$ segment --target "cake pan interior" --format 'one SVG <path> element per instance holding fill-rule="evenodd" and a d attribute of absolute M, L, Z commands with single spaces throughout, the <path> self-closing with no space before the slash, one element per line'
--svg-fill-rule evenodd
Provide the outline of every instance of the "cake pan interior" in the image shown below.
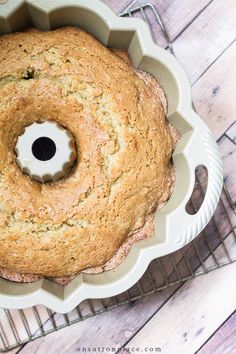
<path fill-rule="evenodd" d="M 126 289 L 136 282 L 144 272 L 151 260 L 171 252 L 180 247 L 175 245 L 175 249 L 170 246 L 171 241 L 168 235 L 168 216 L 177 208 L 185 208 L 193 189 L 195 178 L 195 167 L 188 160 L 186 153 L 189 143 L 198 124 L 199 129 L 205 130 L 205 125 L 193 118 L 193 122 L 187 115 L 181 115 L 181 110 L 186 106 L 186 112 L 190 112 L 191 102 L 191 92 L 186 76 L 176 60 L 168 53 L 154 44 L 149 30 L 144 22 L 137 19 L 119 18 L 107 7 L 98 1 L 90 0 L 53 0 L 49 1 L 41 0 L 16 1 L 10 0 L 5 4 L 0 6 L 0 33 L 3 34 L 21 30 L 27 27 L 32 26 L 42 30 L 48 30 L 65 26 L 76 26 L 90 33 L 108 47 L 128 50 L 136 68 L 149 72 L 160 82 L 166 94 L 168 103 L 168 118 L 174 126 L 178 129 L 182 136 L 173 155 L 173 159 L 176 171 L 176 179 L 174 192 L 167 204 L 156 216 L 156 229 L 155 234 L 152 238 L 137 242 L 132 248 L 129 254 L 121 264 L 113 270 L 94 275 L 80 274 L 68 285 L 64 288 L 46 279 L 29 284 L 18 284 L 0 278 L 0 306 L 4 301 L 4 307 L 19 308 L 31 306 L 37 303 L 45 304 L 58 312 L 66 312 L 70 310 L 85 298 L 112 296 Z M 96 292 L 91 292 L 92 287 L 96 285 Z"/>

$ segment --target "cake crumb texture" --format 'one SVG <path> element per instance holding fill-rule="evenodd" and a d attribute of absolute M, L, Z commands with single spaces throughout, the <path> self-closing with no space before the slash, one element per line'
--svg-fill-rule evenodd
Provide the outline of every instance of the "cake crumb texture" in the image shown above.
<path fill-rule="evenodd" d="M 157 81 L 149 75 L 136 71 L 125 55 L 108 49 L 90 35 L 79 29 L 68 27 L 46 32 L 35 30 L 0 36 L 0 270 L 7 269 L 11 273 L 33 274 L 35 278 L 42 276 L 63 278 L 87 269 L 101 269 L 116 253 L 122 244 L 145 227 L 146 221 L 152 218 L 157 208 L 168 200 L 173 182 L 173 169 L 171 158 L 176 138 L 176 133 L 166 120 L 164 95 Z M 55 183 L 40 184 L 21 172 L 17 164 L 14 149 L 18 136 L 23 133 L 25 127 L 34 122 L 55 121 L 70 131 L 75 139 L 77 152 L 77 164 L 67 177 Z"/>

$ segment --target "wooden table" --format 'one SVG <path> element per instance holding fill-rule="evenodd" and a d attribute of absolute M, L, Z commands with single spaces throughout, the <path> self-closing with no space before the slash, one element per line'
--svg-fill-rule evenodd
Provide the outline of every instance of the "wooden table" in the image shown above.
<path fill-rule="evenodd" d="M 17 350 L 11 352 L 25 354 L 44 353 L 57 354 L 85 352 L 83 348 L 97 348 L 97 351 L 111 352 L 113 347 L 120 348 L 123 353 L 128 348 L 135 352 L 158 352 L 170 354 L 190 354 L 198 352 L 200 354 L 217 354 L 236 353 L 236 263 L 233 264 L 187 282 L 181 286 L 174 286 L 156 294 L 137 301 L 129 305 L 125 305 L 98 316 L 91 318 L 28 344 Z M 193 99 L 198 112 L 212 130 L 218 141 L 223 157 L 226 182 L 232 196 L 236 201 L 235 179 L 236 175 L 236 126 L 235 122 L 236 114 L 236 4 L 235 0 L 152 0 L 162 16 L 171 39 L 174 43 L 174 49 L 178 57 L 188 74 L 193 88 Z M 117 12 L 121 11 L 131 0 L 104 0 Z"/>

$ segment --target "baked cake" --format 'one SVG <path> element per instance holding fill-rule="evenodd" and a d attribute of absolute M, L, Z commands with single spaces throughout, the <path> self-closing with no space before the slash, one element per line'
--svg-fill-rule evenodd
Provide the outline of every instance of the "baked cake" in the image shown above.
<path fill-rule="evenodd" d="M 126 52 L 108 49 L 93 37 L 80 29 L 68 27 L 46 32 L 29 30 L 0 37 L 0 274 L 10 280 L 23 281 L 37 280 L 41 276 L 66 279 L 82 271 L 98 272 L 113 268 L 125 257 L 133 242 L 154 235 L 154 215 L 157 209 L 163 206 L 170 196 L 174 182 L 174 170 L 171 158 L 178 134 L 166 119 L 166 101 L 163 91 L 157 81 L 149 74 L 135 70 Z M 16 162 L 15 146 L 18 138 L 27 126 L 33 122 L 54 121 L 61 125 L 73 135 L 76 144 L 77 162 L 67 176 L 54 183 L 41 183 L 34 180 L 20 170 Z"/>

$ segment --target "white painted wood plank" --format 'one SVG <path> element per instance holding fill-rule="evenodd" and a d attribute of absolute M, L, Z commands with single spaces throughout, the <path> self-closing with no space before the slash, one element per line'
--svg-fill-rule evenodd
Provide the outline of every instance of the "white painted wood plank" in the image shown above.
<path fill-rule="evenodd" d="M 236 41 L 225 52 L 197 82 L 193 87 L 193 95 L 194 103 L 199 114 L 207 124 L 214 134 L 217 139 L 219 138 L 236 119 L 235 113 L 236 107 L 235 100 L 236 84 L 236 80 L 232 79 L 236 77 L 236 67 L 235 63 L 236 53 Z"/>
<path fill-rule="evenodd" d="M 235 0 L 214 0 L 191 25 L 174 43 L 174 49 L 177 56 L 184 67 L 192 84 L 209 66 L 236 38 L 236 11 Z M 232 77 L 229 71 L 228 74 L 232 79 Z"/>
<path fill-rule="evenodd" d="M 165 0 L 154 0 L 150 1 L 155 4 L 162 17 L 164 23 L 172 41 L 197 15 L 212 1 L 208 0 L 173 0 L 169 1 Z M 144 3 L 145 1 L 140 0 Z"/>
<path fill-rule="evenodd" d="M 217 331 L 209 340 L 197 353 L 198 354 L 235 354 L 236 352 L 236 312 L 234 312 L 231 316 Z"/>

